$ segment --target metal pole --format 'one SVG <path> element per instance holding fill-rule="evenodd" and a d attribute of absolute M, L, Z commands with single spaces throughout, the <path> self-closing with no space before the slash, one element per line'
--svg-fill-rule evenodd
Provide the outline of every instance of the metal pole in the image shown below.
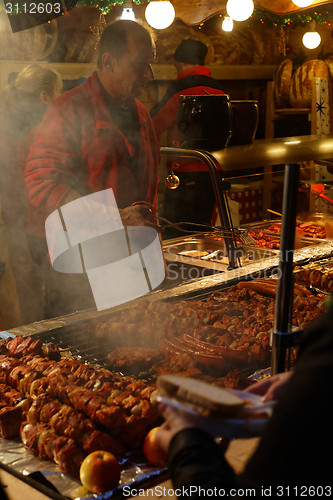
<path fill-rule="evenodd" d="M 272 348 L 272 375 L 286 370 L 286 359 L 287 349 L 292 346 L 294 336 L 291 330 L 292 311 L 293 299 L 293 262 L 294 244 L 296 224 L 297 199 L 299 184 L 299 178 L 300 164 L 287 164 L 285 168 L 281 232 L 280 243 L 280 251 L 279 270 L 275 312 L 275 321 Z"/>
<path fill-rule="evenodd" d="M 206 163 L 211 173 L 211 177 L 220 217 L 223 226 L 226 230 L 224 236 L 229 262 L 229 266 L 234 269 L 236 266 L 236 255 L 233 234 L 233 225 L 228 204 L 225 190 L 221 188 L 223 181 L 221 171 L 217 169 L 214 157 L 207 152 L 204 152 L 204 155 L 207 160 Z"/>
<path fill-rule="evenodd" d="M 221 171 L 218 170 L 214 157 L 207 152 L 198 150 L 190 150 L 178 148 L 162 147 L 160 149 L 162 157 L 164 156 L 178 160 L 182 158 L 186 159 L 190 158 L 194 158 L 204 163 L 208 168 L 210 173 L 218 210 L 223 226 L 226 230 L 224 234 L 224 238 L 230 267 L 235 269 L 236 265 L 236 256 L 234 242 L 232 236 L 232 225 L 221 189 L 222 181 Z"/>

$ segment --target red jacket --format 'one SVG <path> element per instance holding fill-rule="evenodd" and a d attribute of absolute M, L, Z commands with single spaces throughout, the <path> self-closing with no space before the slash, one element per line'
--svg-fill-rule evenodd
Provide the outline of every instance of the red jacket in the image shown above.
<path fill-rule="evenodd" d="M 41 124 L 37 129 L 35 140 L 30 149 L 25 170 L 25 179 L 29 194 L 30 201 L 34 206 L 46 208 L 49 213 L 60 205 L 65 196 L 73 189 L 83 195 L 109 188 L 113 188 L 118 207 L 123 208 L 137 201 L 146 201 L 157 204 L 158 169 L 159 163 L 159 146 L 149 113 L 139 101 L 135 100 L 138 112 L 140 126 L 140 137 L 138 149 L 138 175 L 139 183 L 137 183 L 129 161 L 136 153 L 127 139 L 114 124 L 101 90 L 96 71 L 92 76 L 83 84 L 63 94 L 50 105 Z"/>
<path fill-rule="evenodd" d="M 180 142 L 178 136 L 177 125 L 176 121 L 180 95 L 201 95 L 205 94 L 204 90 L 212 94 L 225 94 L 219 82 L 212 78 L 210 70 L 204 66 L 195 66 L 179 74 L 176 81 L 171 84 L 161 102 L 150 111 L 157 135 L 167 130 L 167 144 L 171 147 L 180 147 Z M 173 164 L 173 168 L 179 172 L 202 171 L 208 171 L 207 167 L 201 162 L 184 162 Z"/>

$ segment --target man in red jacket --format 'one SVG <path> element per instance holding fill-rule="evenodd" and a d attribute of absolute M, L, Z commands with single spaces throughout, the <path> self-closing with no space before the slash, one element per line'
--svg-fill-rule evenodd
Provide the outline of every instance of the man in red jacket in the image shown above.
<path fill-rule="evenodd" d="M 99 42 L 97 57 L 97 69 L 85 83 L 67 92 L 53 102 L 36 132 L 35 140 L 30 149 L 25 171 L 25 179 L 31 204 L 44 209 L 46 213 L 51 213 L 60 206 L 85 195 L 112 188 L 123 224 L 128 226 L 145 225 L 155 226 L 153 212 L 156 212 L 159 157 L 159 146 L 150 115 L 146 109 L 137 99 L 153 76 L 151 66 L 155 51 L 154 43 L 149 32 L 141 24 L 127 20 L 117 20 L 106 27 Z M 94 302 L 86 276 L 57 273 L 53 271 L 54 283 L 49 284 L 54 296 L 50 300 L 50 317 L 93 306 Z"/>
<path fill-rule="evenodd" d="M 51 212 L 59 206 L 82 196 L 108 188 L 112 188 L 125 225 L 138 225 L 145 224 L 146 213 L 142 213 L 144 205 L 131 205 L 138 201 L 144 201 L 156 207 L 159 157 L 159 147 L 150 116 L 147 110 L 137 99 L 153 76 L 150 64 L 154 57 L 154 45 L 149 32 L 143 26 L 133 21 L 119 20 L 106 27 L 102 35 L 98 49 L 98 68 L 86 82 L 59 97 L 49 108 L 41 125 L 38 129 L 27 160 L 25 179 L 32 205 L 45 208 Z"/>
<path fill-rule="evenodd" d="M 174 53 L 175 64 L 178 74 L 177 80 L 170 85 L 161 101 L 150 110 L 157 135 L 167 130 L 167 145 L 171 147 L 181 147 L 178 135 L 177 124 L 177 112 L 180 95 L 225 94 L 220 83 L 212 77 L 209 69 L 203 65 L 207 51 L 207 46 L 198 40 L 190 39 L 184 39 Z M 210 224 L 215 200 L 214 192 L 209 172 L 206 166 L 201 162 L 184 162 L 169 165 L 180 179 L 180 186 L 173 190 L 166 189 L 163 206 L 163 215 L 172 222 L 183 221 Z M 182 236 L 178 231 L 169 229 L 164 233 L 164 237 L 171 237 Z"/>

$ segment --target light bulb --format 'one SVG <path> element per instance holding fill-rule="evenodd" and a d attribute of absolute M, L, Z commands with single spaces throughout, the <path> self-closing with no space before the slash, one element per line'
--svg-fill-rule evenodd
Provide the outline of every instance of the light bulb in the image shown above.
<path fill-rule="evenodd" d="M 313 3 L 313 0 L 292 0 L 292 1 L 296 6 L 301 7 L 307 7 Z"/>
<path fill-rule="evenodd" d="M 123 8 L 122 14 L 121 15 L 121 19 L 130 20 L 136 21 L 135 20 L 135 16 L 134 12 L 132 8 Z"/>
<path fill-rule="evenodd" d="M 164 29 L 171 25 L 175 17 L 175 11 L 173 5 L 169 1 L 161 0 L 151 1 L 146 8 L 145 12 L 145 16 L 147 21 L 149 25 L 156 29 Z"/>
<path fill-rule="evenodd" d="M 302 40 L 304 46 L 309 49 L 314 49 L 318 47 L 321 42 L 321 37 L 319 33 L 315 31 L 309 31 L 304 34 Z"/>
<path fill-rule="evenodd" d="M 222 23 L 222 29 L 227 32 L 231 32 L 233 29 L 233 22 L 232 18 L 228 17 L 225 17 Z"/>
<path fill-rule="evenodd" d="M 238 21 L 243 21 L 249 18 L 252 14 L 254 9 L 254 5 L 253 0 L 228 0 L 226 5 L 226 9 L 228 14 L 233 20 Z"/>

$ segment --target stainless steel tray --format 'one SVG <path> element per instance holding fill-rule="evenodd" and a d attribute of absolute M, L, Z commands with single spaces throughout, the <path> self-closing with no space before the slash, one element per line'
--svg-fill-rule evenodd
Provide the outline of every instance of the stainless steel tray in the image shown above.
<path fill-rule="evenodd" d="M 217 241 L 202 235 L 197 235 L 189 237 L 180 237 L 165 241 L 163 245 L 163 249 L 166 260 L 171 260 L 199 267 L 203 267 L 217 271 L 227 271 L 229 263 L 225 245 L 223 241 Z M 239 245 L 236 250 L 238 258 L 242 267 L 267 258 L 278 255 L 278 251 L 256 247 L 243 245 Z M 213 255 L 209 259 L 209 255 L 219 250 L 219 255 Z"/>
<path fill-rule="evenodd" d="M 269 227 L 276 223 L 278 224 L 282 222 L 279 220 L 271 220 L 269 221 L 264 221 L 252 223 L 242 226 L 244 228 L 256 232 L 263 231 L 264 235 L 272 239 L 278 243 L 280 239 L 280 233 L 278 233 L 273 231 L 269 231 Z M 301 236 L 299 239 L 299 248 L 303 248 L 305 247 L 318 245 L 327 242 L 327 239 L 314 238 L 310 236 Z"/>

